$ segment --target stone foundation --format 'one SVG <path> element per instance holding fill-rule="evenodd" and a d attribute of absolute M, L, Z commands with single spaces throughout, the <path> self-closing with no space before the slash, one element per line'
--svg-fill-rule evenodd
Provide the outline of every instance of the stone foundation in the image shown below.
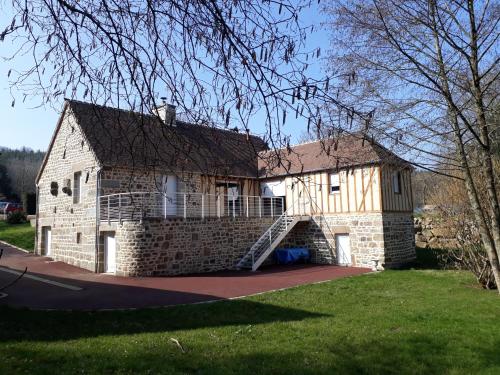
<path fill-rule="evenodd" d="M 412 214 L 398 213 L 383 213 L 384 237 L 385 259 L 385 267 L 392 268 L 398 268 L 416 259 L 415 242 L 414 233 L 413 218 Z"/>
<path fill-rule="evenodd" d="M 271 218 L 230 218 L 226 218 L 146 220 L 142 223 L 134 222 L 126 222 L 116 227 L 117 259 L 117 275 L 130 276 L 160 276 L 193 273 L 212 272 L 227 269 L 234 269 L 237 263 L 275 219 Z M 100 257 L 101 263 L 103 259 L 101 245 Z"/>
<path fill-rule="evenodd" d="M 274 222 L 273 218 L 228 218 L 149 220 L 142 222 L 125 222 L 115 228 L 117 248 L 117 274 L 124 276 L 166 276 L 193 273 L 211 272 L 228 269 L 234 269 L 237 263 L 261 235 Z M 415 259 L 415 249 L 413 231 L 413 220 L 410 214 L 394 213 L 374 213 L 370 214 L 347 214 L 323 216 L 314 216 L 311 221 L 298 223 L 278 247 L 307 247 L 311 253 L 311 262 L 321 264 L 337 264 L 335 234 L 349 234 L 350 240 L 352 266 L 363 267 L 373 268 L 377 263 L 379 270 L 388 267 L 398 267 Z M 101 235 L 99 261 L 102 272 L 103 256 L 102 235 L 110 231 L 108 227 Z"/>
<path fill-rule="evenodd" d="M 349 234 L 351 251 L 351 261 L 353 266 L 373 268 L 377 264 L 379 269 L 386 267 L 398 267 L 415 259 L 415 246 L 413 236 L 413 224 L 412 215 L 407 213 L 367 213 L 362 214 L 345 214 L 314 216 L 311 222 L 299 223 L 280 246 L 285 247 L 306 247 L 310 249 L 312 263 L 327 264 L 337 264 L 337 258 L 335 240 L 335 234 Z"/>

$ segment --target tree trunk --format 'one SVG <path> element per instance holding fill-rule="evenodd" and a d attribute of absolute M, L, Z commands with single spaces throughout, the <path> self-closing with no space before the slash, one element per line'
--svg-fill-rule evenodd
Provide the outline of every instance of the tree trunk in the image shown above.
<path fill-rule="evenodd" d="M 491 156 L 491 143 L 489 137 L 489 130 L 485 112 L 484 104 L 483 91 L 481 85 L 481 79 L 479 71 L 478 56 L 478 36 L 475 18 L 474 1 L 468 0 L 468 8 L 470 28 L 470 47 L 471 51 L 470 58 L 470 62 L 472 77 L 472 91 L 475 103 L 475 109 L 479 130 L 480 137 L 483 144 L 480 150 L 482 165 L 482 170 L 485 179 L 488 198 L 489 208 L 491 211 L 491 230 L 494 243 L 496 249 L 497 257 L 500 257 L 500 210 L 495 181 L 493 162 Z M 496 286 L 500 289 L 500 285 Z"/>
<path fill-rule="evenodd" d="M 491 231 L 488 222 L 488 213 L 481 205 L 478 192 L 473 179 L 466 152 L 456 111 L 448 81 L 448 77 L 443 57 L 438 33 L 436 27 L 436 1 L 430 0 L 429 7 L 435 44 L 437 61 L 441 83 L 441 90 L 448 105 L 449 118 L 454 131 L 455 142 L 458 155 L 465 178 L 466 189 L 475 219 L 480 231 L 481 239 L 488 255 L 498 292 L 500 295 L 500 265 L 496 243 L 493 238 L 499 234 L 495 232 L 494 220 L 492 220 Z M 486 176 L 488 172 L 488 165 L 483 165 L 485 174 Z M 494 206 L 494 201 L 488 203 Z M 484 155 L 483 150 L 481 150 L 481 155 Z M 484 145 L 479 145 L 480 149 Z M 496 199 L 498 207 L 498 200 Z"/>
<path fill-rule="evenodd" d="M 500 295 L 500 263 L 495 246 L 496 245 L 493 239 L 486 220 L 488 216 L 484 212 L 480 204 L 478 193 L 474 183 L 461 138 L 459 133 L 455 133 L 456 143 L 460 159 L 465 176 L 465 181 L 466 189 L 472 208 L 475 218 L 475 220 L 479 227 L 482 242 L 487 252 L 490 263 L 497 287 L 498 292 Z"/>

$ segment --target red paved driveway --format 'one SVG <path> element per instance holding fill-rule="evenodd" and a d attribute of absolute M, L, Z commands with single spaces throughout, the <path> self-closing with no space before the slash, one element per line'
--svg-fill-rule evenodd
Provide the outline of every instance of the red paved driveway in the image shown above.
<path fill-rule="evenodd" d="M 366 273 L 370 269 L 315 265 L 277 266 L 265 268 L 258 272 L 244 271 L 231 271 L 171 277 L 120 277 L 94 273 L 46 258 L 28 254 L 1 244 L 5 251 L 0 263 L 0 287 L 16 276 L 7 270 L 23 270 L 28 266 L 28 274 L 35 278 L 23 278 L 17 283 L 5 291 L 9 296 L 0 299 L 0 304 L 38 309 L 67 309 L 84 310 L 149 307 L 202 302 L 239 297 L 258 293 Z M 82 290 L 73 290 L 41 281 L 37 278 L 62 283 Z"/>

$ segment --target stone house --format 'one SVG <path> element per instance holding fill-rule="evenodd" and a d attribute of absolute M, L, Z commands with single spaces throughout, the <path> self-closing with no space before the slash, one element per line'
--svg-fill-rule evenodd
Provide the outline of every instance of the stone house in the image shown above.
<path fill-rule="evenodd" d="M 37 186 L 36 253 L 96 272 L 108 272 L 124 276 L 181 274 L 240 268 L 257 269 L 262 263 L 272 261 L 270 256 L 277 247 L 307 246 L 313 262 L 361 267 L 397 267 L 415 258 L 411 193 L 411 166 L 375 142 L 353 135 L 307 143 L 280 150 L 270 150 L 262 139 L 251 134 L 183 122 L 176 118 L 175 107 L 165 105 L 158 108 L 156 114 L 144 114 L 70 100 L 66 101 L 36 181 Z"/>

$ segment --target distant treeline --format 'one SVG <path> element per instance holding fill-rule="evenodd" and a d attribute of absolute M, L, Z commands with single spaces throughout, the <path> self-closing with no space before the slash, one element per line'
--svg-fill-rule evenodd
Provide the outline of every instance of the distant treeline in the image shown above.
<path fill-rule="evenodd" d="M 20 149 L 11 149 L 0 146 L 0 199 L 21 200 L 23 194 L 31 194 L 35 193 L 35 179 L 45 154 L 45 152 L 32 150 L 24 147 Z"/>

